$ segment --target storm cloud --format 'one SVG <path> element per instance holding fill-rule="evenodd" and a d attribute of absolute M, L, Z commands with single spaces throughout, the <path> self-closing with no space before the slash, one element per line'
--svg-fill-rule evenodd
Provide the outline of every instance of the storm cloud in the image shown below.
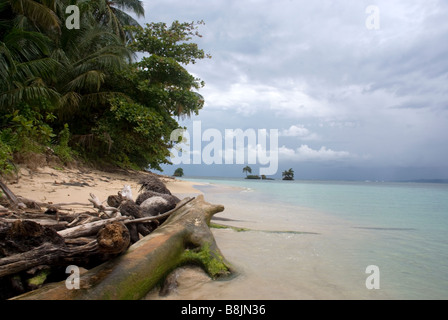
<path fill-rule="evenodd" d="M 219 129 L 279 129 L 279 170 L 294 168 L 297 177 L 316 178 L 375 178 L 378 172 L 401 172 L 396 176 L 392 174 L 378 175 L 378 178 L 448 178 L 448 19 L 448 3 L 444 1 L 389 1 L 329 0 L 307 1 L 285 0 L 278 1 L 252 0 L 236 1 L 222 0 L 206 1 L 152 0 L 144 1 L 146 13 L 145 22 L 204 21 L 205 25 L 199 28 L 203 37 L 193 40 L 213 58 L 186 67 L 190 72 L 205 81 L 206 85 L 198 92 L 205 97 L 205 106 L 198 116 L 181 122 L 188 128 L 193 121 L 202 120 L 203 127 Z M 368 28 L 365 21 L 371 16 L 366 10 L 371 4 L 378 9 L 379 27 L 375 29 Z M 221 174 L 241 176 L 240 168 L 227 167 L 215 170 Z M 205 170 L 192 167 L 183 169 L 188 175 L 198 175 Z M 175 170 L 171 167 L 166 167 L 167 174 Z"/>

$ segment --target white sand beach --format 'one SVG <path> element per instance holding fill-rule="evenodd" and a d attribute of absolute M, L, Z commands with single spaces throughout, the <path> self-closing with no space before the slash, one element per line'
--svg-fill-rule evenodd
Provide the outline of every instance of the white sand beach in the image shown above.
<path fill-rule="evenodd" d="M 139 180 L 143 175 L 152 173 L 125 171 L 108 172 L 87 168 L 69 169 L 65 168 L 62 170 L 49 167 L 44 167 L 36 170 L 29 170 L 25 168 L 20 169 L 16 179 L 11 179 L 8 183 L 9 188 L 18 196 L 39 202 L 50 203 L 78 203 L 85 204 L 85 206 L 79 205 L 70 206 L 70 209 L 76 212 L 86 210 L 86 207 L 92 207 L 88 200 L 91 193 L 95 194 L 101 201 L 106 201 L 109 195 L 115 195 L 122 190 L 124 185 L 129 185 L 133 193 L 135 199 L 140 189 Z M 184 181 L 170 177 L 160 176 L 162 180 L 173 194 L 201 194 L 199 190 L 195 189 L 192 182 Z"/>

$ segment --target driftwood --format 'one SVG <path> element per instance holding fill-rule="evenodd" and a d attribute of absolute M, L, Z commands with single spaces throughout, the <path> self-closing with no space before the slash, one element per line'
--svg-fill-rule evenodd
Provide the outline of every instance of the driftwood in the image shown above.
<path fill-rule="evenodd" d="M 14 209 L 25 205 L 23 203 L 19 201 L 13 192 L 1 181 L 0 182 L 0 187 L 7 197 L 11 203 Z"/>
<path fill-rule="evenodd" d="M 232 267 L 222 256 L 209 229 L 210 219 L 214 214 L 223 210 L 222 206 L 213 205 L 204 201 L 203 197 L 179 199 L 170 193 L 155 175 L 140 181 L 142 192 L 134 203 L 130 187 L 126 186 L 116 195 L 108 196 L 106 205 L 92 193 L 89 199 L 90 205 L 85 203 L 43 203 L 17 196 L 2 182 L 0 187 L 6 196 L 1 199 L 0 216 L 0 299 L 12 298 L 23 299 L 140 299 L 175 268 L 182 265 L 192 263 L 202 265 L 212 278 L 227 276 L 233 272 Z M 66 268 L 70 265 L 90 269 L 81 279 L 81 290 L 68 290 L 63 280 L 67 279 Z M 80 213 L 64 208 L 73 205 L 89 206 L 93 210 Z"/>
<path fill-rule="evenodd" d="M 16 297 L 13 299 L 89 299 L 93 300 L 106 299 L 141 299 L 175 268 L 187 264 L 200 264 L 212 278 L 220 278 L 228 276 L 234 272 L 233 268 L 222 255 L 209 228 L 211 218 L 216 213 L 223 211 L 225 207 L 206 203 L 202 195 L 192 200 L 182 202 L 172 211 L 166 221 L 154 231 L 131 246 L 125 253 L 98 266 L 81 275 L 79 289 L 68 289 L 64 281 L 49 284 L 35 290 Z"/>
<path fill-rule="evenodd" d="M 117 221 L 122 221 L 126 219 L 125 217 L 118 217 L 116 218 L 112 218 L 105 220 L 101 220 L 88 223 L 82 224 L 78 226 L 59 231 L 59 235 L 65 238 L 74 238 L 94 235 L 99 231 L 101 227 L 105 226 L 106 224 L 111 223 Z"/>
<path fill-rule="evenodd" d="M 129 233 L 126 227 L 120 222 L 110 222 L 98 230 L 96 238 L 92 238 L 88 243 L 84 240 L 81 246 L 69 246 L 64 238 L 49 228 L 44 227 L 34 222 L 17 220 L 13 225 L 12 230 L 8 230 L 9 235 L 8 240 L 12 238 L 21 238 L 22 242 L 41 241 L 41 244 L 23 252 L 24 248 L 17 244 L 15 248 L 9 248 L 1 250 L 19 251 L 17 253 L 4 257 L 0 259 L 0 277 L 14 274 L 41 265 L 54 265 L 63 266 L 69 264 L 79 264 L 84 266 L 89 264 L 91 258 L 98 260 L 100 256 L 103 256 L 102 260 L 106 261 L 110 258 L 110 254 L 119 254 L 125 251 L 130 246 Z"/>
<path fill-rule="evenodd" d="M 101 202 L 98 197 L 91 193 L 90 195 L 90 199 L 88 199 L 93 205 L 93 206 L 99 210 L 99 212 L 110 213 L 114 213 L 118 211 L 118 209 L 114 207 L 110 207 L 104 206 Z"/>

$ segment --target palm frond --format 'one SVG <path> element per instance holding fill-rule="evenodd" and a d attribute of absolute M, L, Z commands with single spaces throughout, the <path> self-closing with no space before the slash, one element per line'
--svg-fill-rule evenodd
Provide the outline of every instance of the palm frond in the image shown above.
<path fill-rule="evenodd" d="M 138 17 L 143 17 L 145 13 L 144 7 L 142 1 L 138 0 L 115 0 L 111 2 L 112 6 L 116 7 L 123 11 L 125 10 L 134 12 Z"/>
<path fill-rule="evenodd" d="M 101 86 L 105 79 L 105 75 L 102 71 L 96 70 L 90 70 L 86 72 L 79 75 L 66 84 L 64 88 L 67 91 L 71 91 L 80 92 L 84 91 L 91 92 L 95 92 L 99 91 Z"/>
<path fill-rule="evenodd" d="M 12 75 L 14 79 L 18 80 L 25 81 L 36 76 L 46 79 L 54 79 L 56 72 L 60 65 L 57 61 L 49 57 L 38 59 L 16 64 L 16 72 Z"/>
<path fill-rule="evenodd" d="M 32 21 L 39 27 L 45 28 L 46 30 L 55 29 L 60 31 L 60 27 L 61 23 L 55 12 L 50 8 L 45 5 L 33 0 L 10 0 L 9 2 L 11 7 L 15 13 L 25 16 Z"/>
<path fill-rule="evenodd" d="M 15 60 L 21 61 L 25 61 L 30 60 L 43 55 L 48 55 L 50 51 L 51 41 L 48 37 L 43 34 L 38 32 L 28 31 L 21 29 L 14 28 L 5 36 L 3 41 L 13 55 Z"/>
<path fill-rule="evenodd" d="M 54 101 L 60 97 L 59 93 L 50 88 L 43 85 L 43 81 L 39 79 L 33 79 L 33 81 L 28 85 L 20 82 L 14 81 L 10 90 L 4 91 L 0 93 L 0 104 L 4 107 L 10 107 L 24 101 L 30 101 L 37 100 L 43 97 L 51 101 Z"/>
<path fill-rule="evenodd" d="M 74 111 L 78 109 L 82 99 L 82 95 L 77 92 L 73 91 L 69 91 L 62 95 L 59 100 L 57 105 L 58 111 L 58 117 L 63 120 L 69 116 L 69 115 L 74 113 Z"/>

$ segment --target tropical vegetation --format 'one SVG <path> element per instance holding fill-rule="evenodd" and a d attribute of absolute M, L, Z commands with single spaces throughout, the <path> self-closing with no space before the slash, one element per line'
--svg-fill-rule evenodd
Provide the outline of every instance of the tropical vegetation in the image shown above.
<path fill-rule="evenodd" d="M 286 170 L 282 172 L 283 181 L 284 180 L 294 180 L 294 171 L 291 167 L 289 170 Z"/>
<path fill-rule="evenodd" d="M 0 0 L 0 171 L 12 171 L 15 162 L 34 154 L 44 154 L 58 157 L 65 164 L 75 159 L 96 164 L 138 169 L 161 169 L 160 164 L 169 163 L 169 149 L 176 143 L 169 140 L 171 132 L 179 127 L 178 119 L 198 113 L 205 102 L 198 91 L 205 83 L 191 74 L 185 69 L 188 64 L 210 57 L 191 40 L 199 36 L 198 29 L 203 22 L 183 23 L 176 21 L 169 25 L 162 23 L 151 23 L 141 26 L 130 14 L 140 18 L 145 14 L 141 0 Z M 79 28 L 67 28 L 66 21 L 70 16 L 66 12 L 68 5 L 75 5 L 79 10 Z"/>
<path fill-rule="evenodd" d="M 178 177 L 182 177 L 184 174 L 184 172 L 182 168 L 177 168 L 174 173 L 173 176 Z"/>
<path fill-rule="evenodd" d="M 246 173 L 246 178 L 248 174 L 248 173 L 252 173 L 252 170 L 250 166 L 247 166 L 243 168 L 243 173 Z"/>

